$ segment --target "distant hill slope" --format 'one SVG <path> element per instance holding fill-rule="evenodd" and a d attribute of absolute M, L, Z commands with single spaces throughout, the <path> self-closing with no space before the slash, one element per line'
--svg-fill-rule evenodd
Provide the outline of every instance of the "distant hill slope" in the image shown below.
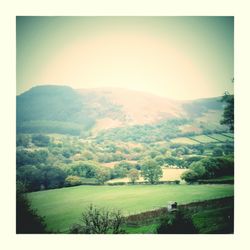
<path fill-rule="evenodd" d="M 211 117 L 219 117 L 223 109 L 223 104 L 218 100 L 221 98 L 214 98 L 202 99 L 191 101 L 178 101 L 142 92 L 117 88 L 107 88 L 83 89 L 75 90 L 67 86 L 44 85 L 33 88 L 17 97 L 17 132 L 42 132 L 78 134 L 91 128 L 95 131 L 116 127 L 121 127 L 134 125 L 153 124 L 157 123 L 161 121 L 175 118 L 200 119 L 201 122 L 206 123 L 206 119 L 211 119 Z"/>
<path fill-rule="evenodd" d="M 94 120 L 89 113 L 89 107 L 82 97 L 76 91 L 69 87 L 65 86 L 58 86 L 49 85 L 45 86 L 41 86 L 35 87 L 17 97 L 17 132 L 45 132 L 79 134 L 80 130 L 89 128 L 94 125 Z"/>
<path fill-rule="evenodd" d="M 117 118 L 123 121 L 127 125 L 141 124 L 152 123 L 165 119 L 183 117 L 184 113 L 180 102 L 161 97 L 148 93 L 119 88 L 96 88 L 98 89 L 78 90 L 82 94 L 86 94 L 88 93 L 92 95 L 94 94 L 100 98 L 106 98 L 112 103 L 119 106 L 123 113 L 123 117 L 111 117 L 113 118 Z"/>

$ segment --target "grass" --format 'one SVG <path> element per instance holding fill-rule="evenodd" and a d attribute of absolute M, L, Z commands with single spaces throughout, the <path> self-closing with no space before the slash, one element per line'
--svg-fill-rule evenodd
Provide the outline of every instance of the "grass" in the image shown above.
<path fill-rule="evenodd" d="M 192 218 L 195 225 L 199 232 L 200 233 L 206 234 L 213 233 L 232 233 L 233 231 L 233 206 L 229 206 L 225 207 L 215 208 L 206 209 L 203 211 L 194 214 Z"/>
<path fill-rule="evenodd" d="M 234 139 L 229 137 L 222 134 L 213 134 L 209 135 L 211 137 L 209 138 L 213 138 L 219 141 L 220 142 L 225 142 L 230 141 L 228 142 L 233 142 Z"/>
<path fill-rule="evenodd" d="M 67 232 L 71 224 L 79 222 L 82 211 L 91 203 L 98 206 L 110 209 L 120 209 L 124 215 L 134 214 L 166 206 L 169 201 L 175 201 L 181 204 L 189 203 L 194 201 L 205 200 L 229 196 L 233 195 L 234 189 L 233 185 L 138 185 L 134 186 L 131 185 L 127 186 L 81 186 L 29 193 L 28 196 L 34 209 L 37 209 L 38 214 L 45 216 L 45 220 L 49 229 L 58 232 Z"/>
<path fill-rule="evenodd" d="M 173 143 L 184 144 L 188 144 L 192 145 L 202 143 L 212 143 L 227 142 L 232 142 L 234 141 L 233 134 L 231 133 L 213 133 L 215 134 L 207 135 L 198 135 L 190 137 L 179 137 L 171 139 L 172 144 Z"/>
<path fill-rule="evenodd" d="M 222 201 L 218 200 L 211 200 L 211 202 L 205 202 L 203 205 L 201 202 L 200 207 L 192 207 L 192 205 L 187 209 L 182 210 L 185 214 L 190 216 L 194 225 L 197 230 L 199 234 L 233 233 L 234 215 L 234 203 L 232 199 Z M 160 225 L 161 219 L 165 215 L 160 215 L 162 216 L 152 218 L 147 221 L 144 220 L 134 225 L 127 224 L 124 228 L 127 233 L 138 234 L 152 234 L 157 232 L 157 227 Z"/>
<path fill-rule="evenodd" d="M 132 226 L 125 226 L 123 229 L 127 232 L 125 233 L 132 234 L 155 234 L 156 232 L 157 226 L 158 228 L 159 223 L 152 223 L 148 225 L 136 226 L 130 227 Z"/>
<path fill-rule="evenodd" d="M 234 138 L 234 134 L 232 133 L 224 133 L 222 134 L 228 137 Z"/>
<path fill-rule="evenodd" d="M 184 144 L 188 144 L 192 145 L 199 144 L 199 143 L 193 140 L 186 137 L 179 137 L 177 138 L 171 139 L 172 144 L 173 143 Z"/>
<path fill-rule="evenodd" d="M 212 139 L 212 138 L 205 135 L 196 135 L 198 136 L 193 136 L 192 138 L 202 143 L 205 143 L 218 142 L 216 139 Z"/>

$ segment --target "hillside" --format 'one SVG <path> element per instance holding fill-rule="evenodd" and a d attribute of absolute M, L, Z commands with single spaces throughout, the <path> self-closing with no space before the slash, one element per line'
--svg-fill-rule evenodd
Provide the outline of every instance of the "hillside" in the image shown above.
<path fill-rule="evenodd" d="M 148 93 L 118 88 L 96 88 L 98 89 L 80 90 L 78 91 L 82 94 L 86 94 L 95 95 L 100 98 L 106 98 L 112 103 L 121 107 L 123 114 L 123 121 L 125 125 L 145 124 L 152 123 L 165 119 L 183 117 L 184 113 L 180 102 L 161 97 Z"/>
<path fill-rule="evenodd" d="M 205 128 L 208 120 L 213 129 L 219 126 L 219 121 L 223 109 L 223 105 L 219 100 L 221 97 L 186 101 L 177 101 L 147 93 L 125 89 L 115 88 L 80 89 L 76 90 L 66 86 L 62 86 L 44 85 L 33 88 L 17 97 L 17 132 L 23 132 L 30 133 L 39 132 L 71 134 L 76 134 L 85 133 L 91 129 L 95 134 L 104 129 L 150 124 L 157 124 L 167 120 L 176 119 L 192 119 L 192 123 L 185 123 L 181 129 L 185 132 L 199 131 L 201 128 Z"/>

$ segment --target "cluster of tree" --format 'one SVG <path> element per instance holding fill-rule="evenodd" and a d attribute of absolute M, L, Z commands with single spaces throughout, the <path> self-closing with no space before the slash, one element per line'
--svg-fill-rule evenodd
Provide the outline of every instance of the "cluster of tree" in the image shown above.
<path fill-rule="evenodd" d="M 226 105 L 225 106 L 223 114 L 223 119 L 222 117 L 221 124 L 223 124 L 229 126 L 230 131 L 233 132 L 234 132 L 234 95 L 232 95 L 226 92 L 223 97 L 222 100 Z"/>
<path fill-rule="evenodd" d="M 72 175 L 81 177 L 90 178 L 94 178 L 96 175 L 97 169 L 99 168 L 99 164 L 98 166 L 97 163 L 90 161 L 83 161 L 79 162 L 70 164 L 67 168 L 67 173 L 68 175 Z"/>
<path fill-rule="evenodd" d="M 150 125 L 149 124 L 143 125 L 136 125 L 128 127 L 116 128 L 111 129 L 107 131 L 103 131 L 98 134 L 96 139 L 100 142 L 101 141 L 109 140 L 116 141 L 133 141 L 143 143 L 149 143 L 159 141 L 168 140 L 177 136 L 181 133 L 178 127 L 185 124 L 190 121 L 186 119 L 173 119 L 171 120 L 167 120 L 156 124 Z"/>
<path fill-rule="evenodd" d="M 36 146 L 41 147 L 45 147 L 49 145 L 50 141 L 50 137 L 43 134 L 33 134 L 32 137 L 32 143 Z"/>
<path fill-rule="evenodd" d="M 187 182 L 190 183 L 194 182 L 198 180 L 215 178 L 223 176 L 232 175 L 234 174 L 234 161 L 232 157 L 208 157 L 196 162 L 192 163 L 189 168 L 189 170 L 183 173 L 181 177 L 183 179 Z"/>
<path fill-rule="evenodd" d="M 29 146 L 30 140 L 30 136 L 26 134 L 17 134 L 16 139 L 16 146 L 19 147 L 23 147 L 25 148 Z"/>
<path fill-rule="evenodd" d="M 137 165 L 124 161 L 123 161 L 116 165 L 113 169 L 104 167 L 93 161 L 79 161 L 69 164 L 65 164 L 60 167 L 52 164 L 48 159 L 48 155 L 47 151 L 39 150 L 32 152 L 24 150 L 19 152 L 17 159 L 17 180 L 25 184 L 27 191 L 35 191 L 45 189 L 51 189 L 66 186 L 72 186 L 86 183 L 86 180 L 91 180 L 91 183 L 96 183 L 103 184 L 110 179 L 127 177 L 128 175 L 133 183 L 139 178 L 139 171 L 136 169 Z"/>
<path fill-rule="evenodd" d="M 184 163 L 183 165 L 183 160 L 177 157 L 171 157 L 173 156 L 165 157 L 160 155 L 160 156 L 155 157 L 154 160 L 161 166 L 165 165 L 166 166 L 172 166 L 181 167 L 179 168 L 183 167 Z"/>
<path fill-rule="evenodd" d="M 100 153 L 97 155 L 97 159 L 99 162 L 106 163 L 107 163 L 115 161 L 121 161 L 126 159 L 124 155 L 120 153 Z"/>
<path fill-rule="evenodd" d="M 75 163 L 68 165 L 66 171 L 67 175 L 71 176 L 84 177 L 82 178 L 92 179 L 94 183 L 95 182 L 101 184 L 102 184 L 107 181 L 107 180 L 112 179 L 113 170 L 102 166 L 97 163 L 98 162 L 90 161 L 82 161 L 80 162 Z"/>
<path fill-rule="evenodd" d="M 46 189 L 51 189 L 56 188 L 63 187 L 65 183 L 65 179 L 67 175 L 64 170 L 60 169 L 60 168 L 42 164 L 38 166 L 30 165 L 28 165 L 22 166 L 17 169 L 17 180 L 23 183 L 26 187 L 27 191 L 34 191 Z"/>
<path fill-rule="evenodd" d="M 36 150 L 32 151 L 24 150 L 18 150 L 16 153 L 16 164 L 17 168 L 27 165 L 39 165 L 43 163 L 44 165 L 47 161 L 48 157 L 48 151 L 46 150 Z"/>

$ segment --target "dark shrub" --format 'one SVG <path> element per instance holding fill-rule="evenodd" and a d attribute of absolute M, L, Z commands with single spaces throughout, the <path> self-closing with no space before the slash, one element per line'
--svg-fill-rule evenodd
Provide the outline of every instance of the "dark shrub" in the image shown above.
<path fill-rule="evenodd" d="M 25 189 L 24 185 L 20 182 L 17 183 L 16 205 L 16 233 L 19 234 L 30 234 L 41 233 L 39 234 L 45 233 L 45 230 L 46 226 L 44 220 L 44 218 L 37 215 L 36 211 L 32 209 L 28 200 L 26 196 L 23 192 L 25 191 Z"/>
<path fill-rule="evenodd" d="M 193 234 L 197 233 L 197 231 L 192 221 L 192 219 L 183 212 L 181 211 L 173 211 L 164 218 L 162 220 L 160 224 L 157 229 L 157 233 L 160 234 Z"/>

